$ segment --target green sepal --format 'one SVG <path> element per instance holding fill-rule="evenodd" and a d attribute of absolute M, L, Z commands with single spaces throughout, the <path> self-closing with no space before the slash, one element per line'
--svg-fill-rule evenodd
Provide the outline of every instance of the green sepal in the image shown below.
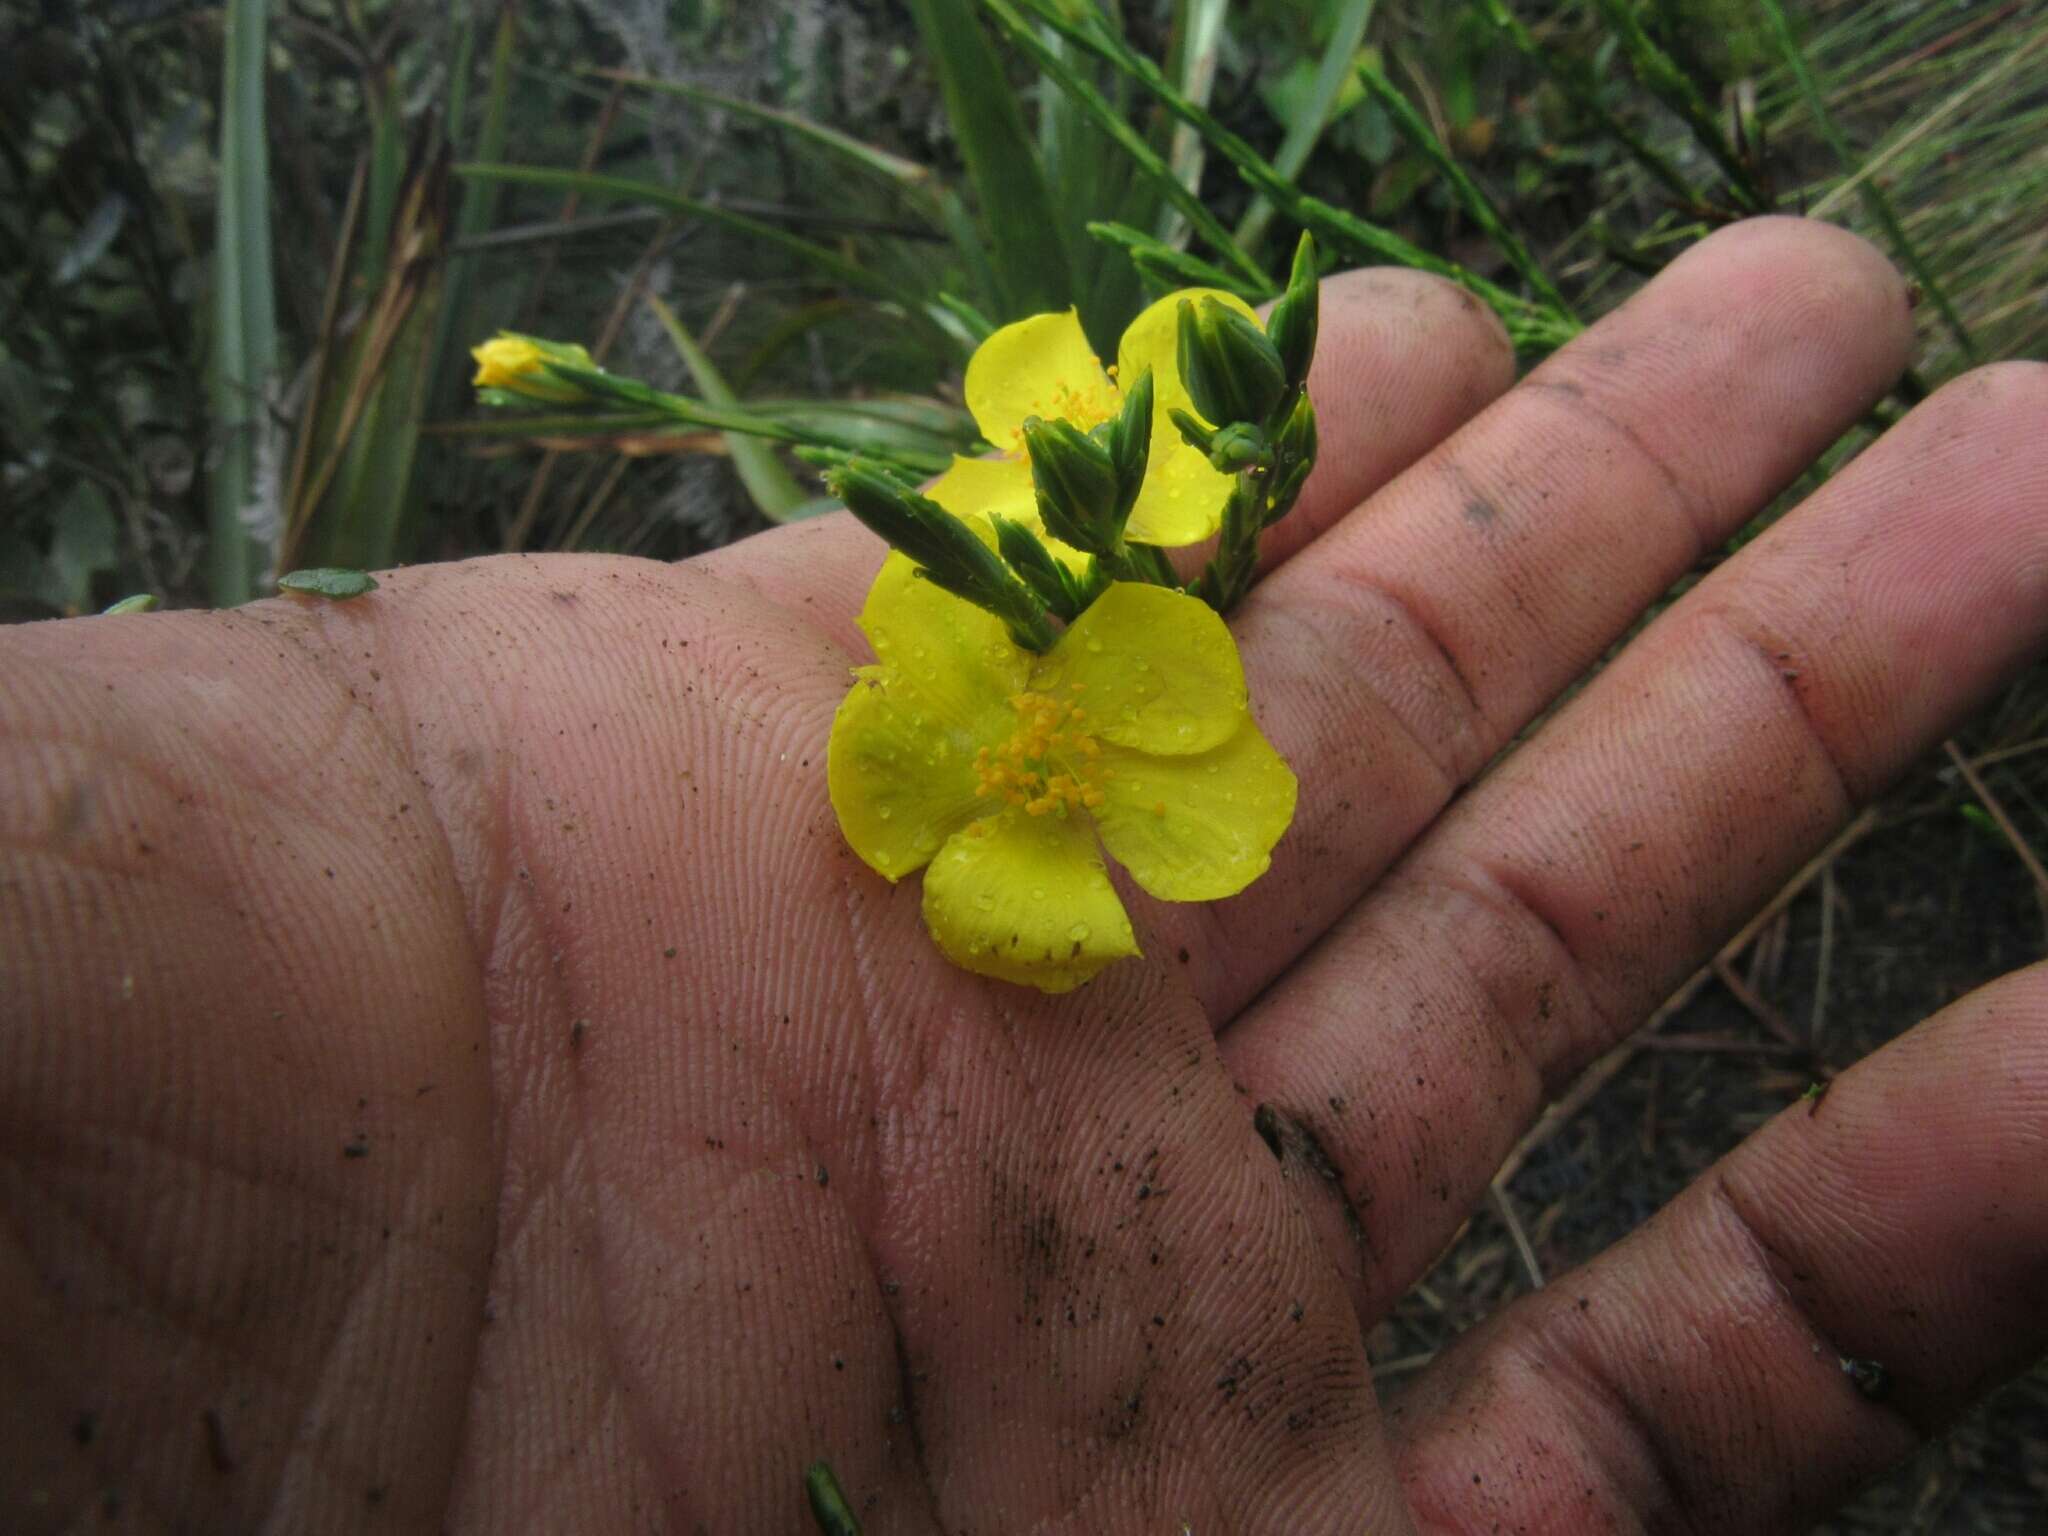
<path fill-rule="evenodd" d="M 1313 238 L 1304 231 L 1296 249 L 1291 277 L 1286 292 L 1275 304 L 1267 320 L 1265 333 L 1279 358 L 1287 386 L 1297 390 L 1305 385 L 1316 347 L 1319 327 L 1319 293 Z"/>
<path fill-rule="evenodd" d="M 1205 420 L 1220 426 L 1241 422 L 1261 424 L 1282 400 L 1290 384 L 1279 352 L 1257 324 L 1209 297 L 1197 303 L 1183 300 L 1178 307 L 1177 357 L 1179 370 L 1195 406 Z"/>

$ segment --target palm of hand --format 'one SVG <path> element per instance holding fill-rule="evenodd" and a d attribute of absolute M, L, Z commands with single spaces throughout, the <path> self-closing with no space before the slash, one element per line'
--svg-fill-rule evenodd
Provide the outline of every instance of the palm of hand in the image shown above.
<path fill-rule="evenodd" d="M 849 621 L 880 551 L 840 522 L 792 530 L 677 570 L 573 559 L 399 573 L 372 604 L 250 613 L 150 634 L 179 702 L 127 701 L 129 656 L 31 637 L 97 710 L 88 731 L 55 691 L 24 706 L 50 767 L 35 815 L 67 902 L 26 906 L 89 1028 L 10 1071 L 11 1268 L 36 1408 L 20 1454 L 60 1511 L 105 1498 L 252 1522 L 268 1509 L 495 1529 L 801 1529 L 800 1469 L 827 1456 L 875 1531 L 1594 1528 L 1604 1521 L 1743 1529 L 1798 1518 L 1973 1391 L 2002 1351 L 2039 1344 L 2015 1277 L 2040 1270 L 2042 1222 L 1990 1239 L 1976 1218 L 2021 1176 L 2012 1147 L 2041 1127 L 2041 1045 L 1988 1075 L 1972 1034 L 2040 999 L 2029 975 L 1844 1080 L 1822 1121 L 1776 1125 L 1649 1231 L 1443 1361 L 1382 1436 L 1362 1334 L 1444 1243 L 1546 1091 L 1630 1026 L 1842 816 L 2035 639 L 2031 619 L 1958 637 L 1952 605 L 2029 597 L 2043 521 L 1968 465 L 2016 440 L 2030 377 L 1945 394 L 1821 500 L 1712 580 L 1459 805 L 1445 803 L 1634 616 L 1882 390 L 1907 340 L 1895 281 L 1835 236 L 1764 224 L 1721 238 L 1343 524 L 1336 521 L 1500 390 L 1508 363 L 1488 324 L 1433 284 L 1383 275 L 1332 290 L 1322 394 L 1329 459 L 1287 554 L 1239 623 L 1260 722 L 1301 774 L 1303 810 L 1264 884 L 1208 910 L 1132 904 L 1148 954 L 1057 1000 L 948 968 L 924 936 L 915 881 L 888 887 L 843 848 L 825 801 L 821 750 L 856 651 Z M 1966 1339 L 1900 1307 L 1864 1240 L 1795 1198 L 1816 1186 L 1912 1251 L 1910 1292 L 1971 1319 Z M 1860 1401 L 1814 1343 L 1894 1362 L 1900 1409 Z M 1980 1117 L 2005 1131 L 1941 1153 L 1969 1208 L 1916 1172 L 1919 1140 Z M 1930 486 L 1977 521 L 1977 550 L 1910 517 Z M 153 926 L 171 940 L 110 966 L 99 942 Z M 1917 598 L 1890 579 L 1941 548 L 1945 567 Z"/>

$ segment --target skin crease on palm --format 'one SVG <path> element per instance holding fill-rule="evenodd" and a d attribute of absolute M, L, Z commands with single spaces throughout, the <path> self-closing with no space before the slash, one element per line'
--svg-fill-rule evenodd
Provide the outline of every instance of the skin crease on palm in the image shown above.
<path fill-rule="evenodd" d="M 851 621 L 882 550 L 843 517 L 768 534 L 677 568 L 601 557 L 506 558 L 396 572 L 367 600 L 46 624 L 0 635 L 0 1129 L 6 1222 L 0 1233 L 0 1494 L 8 1530 L 803 1531 L 802 1467 L 829 1458 L 871 1533 L 1796 1531 L 2048 1343 L 2048 969 L 2021 972 L 1972 995 L 1763 1129 L 1637 1235 L 1478 1328 L 1382 1409 L 1362 1338 L 1445 1244 L 1544 1099 L 1637 1022 L 1851 814 L 2037 651 L 2048 622 L 2048 369 L 1990 367 L 1944 388 L 1799 509 L 1706 578 L 1510 755 L 1499 754 L 1659 596 L 1889 389 L 1912 345 L 1907 290 L 1878 254 L 1828 227 L 1763 220 L 1718 233 L 1520 385 L 1492 318 L 1434 279 L 1375 271 L 1330 280 L 1315 378 L 1325 460 L 1237 627 L 1260 725 L 1301 776 L 1301 812 L 1260 885 L 1208 909 L 1131 902 L 1148 955 L 1052 1000 L 948 968 L 923 932 L 916 879 L 890 887 L 844 848 L 827 805 L 821 752 L 861 644 Z M 1839 1357 L 1884 1361 L 1895 1390 L 1866 1401 Z"/>

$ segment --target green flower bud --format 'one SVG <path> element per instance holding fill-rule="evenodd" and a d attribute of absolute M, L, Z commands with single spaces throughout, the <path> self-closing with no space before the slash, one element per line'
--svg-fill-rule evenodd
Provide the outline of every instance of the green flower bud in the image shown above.
<path fill-rule="evenodd" d="M 1319 288 L 1316 273 L 1312 238 L 1304 233 L 1297 247 L 1288 289 L 1269 314 L 1266 333 L 1280 358 L 1288 386 L 1298 388 L 1305 384 L 1315 350 L 1319 325 Z"/>
<path fill-rule="evenodd" d="M 1028 417 L 1022 426 L 1040 513 L 1049 531 L 1065 542 L 1089 552 L 1102 552 L 1112 547 L 1121 534 L 1120 477 L 1111 446 L 1065 421 Z"/>
<path fill-rule="evenodd" d="M 1116 525 L 1119 536 L 1142 487 L 1149 460 L 1155 393 L 1150 368 L 1124 388 L 1120 412 L 1102 430 L 1118 483 Z"/>
<path fill-rule="evenodd" d="M 1219 426 L 1239 422 L 1262 423 L 1289 389 L 1287 371 L 1278 351 L 1259 326 L 1208 297 L 1198 304 L 1183 300 L 1178 309 L 1178 368 L 1196 408 L 1206 420 Z"/>
<path fill-rule="evenodd" d="M 1227 474 L 1236 474 L 1265 462 L 1270 457 L 1270 446 L 1259 427 L 1249 422 L 1234 422 L 1217 430 L 1213 435 L 1208 451 L 1210 463 L 1217 469 Z"/>

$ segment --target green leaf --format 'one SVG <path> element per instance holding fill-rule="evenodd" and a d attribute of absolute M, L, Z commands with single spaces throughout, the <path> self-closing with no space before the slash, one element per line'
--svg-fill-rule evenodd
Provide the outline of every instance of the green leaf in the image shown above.
<path fill-rule="evenodd" d="M 117 616 L 155 611 L 160 606 L 160 601 L 156 594 L 146 592 L 133 595 L 117 601 L 103 610 L 103 616 Z"/>
<path fill-rule="evenodd" d="M 1327 128 L 1363 99 L 1364 92 L 1355 72 L 1375 0 L 1341 0 L 1324 53 L 1312 74 L 1304 58 L 1264 96 L 1276 119 L 1286 125 L 1286 135 L 1272 162 L 1277 173 L 1292 183 Z M 1247 247 L 1257 247 L 1274 212 L 1272 201 L 1262 196 L 1255 199 L 1236 228 L 1235 237 Z"/>
<path fill-rule="evenodd" d="M 774 522 L 786 522 L 808 500 L 807 495 L 760 436 L 725 431 L 721 436 L 750 497 L 764 516 Z M 694 380 L 703 398 L 715 408 L 741 408 L 741 403 L 707 355 L 660 297 L 649 293 L 647 301 Z"/>
<path fill-rule="evenodd" d="M 293 571 L 277 578 L 277 586 L 284 591 L 336 600 L 346 600 L 360 597 L 376 589 L 379 585 L 375 578 L 362 570 L 336 567 L 320 567 Z"/>
<path fill-rule="evenodd" d="M 218 459 L 210 482 L 209 555 L 211 595 L 218 606 L 232 606 L 252 596 L 255 553 L 247 515 L 257 499 L 260 438 L 269 431 L 268 394 L 278 361 L 264 105 L 267 0 L 228 0 L 225 26 L 219 186 L 215 242 L 211 392 L 213 428 L 218 441 Z"/>
<path fill-rule="evenodd" d="M 1072 278 L 1060 232 L 1062 220 L 1052 201 L 1043 172 L 1003 65 L 973 15 L 972 0 L 910 0 L 910 7 L 931 58 L 989 238 L 990 253 L 1009 318 L 1064 309 L 1073 302 Z"/>

